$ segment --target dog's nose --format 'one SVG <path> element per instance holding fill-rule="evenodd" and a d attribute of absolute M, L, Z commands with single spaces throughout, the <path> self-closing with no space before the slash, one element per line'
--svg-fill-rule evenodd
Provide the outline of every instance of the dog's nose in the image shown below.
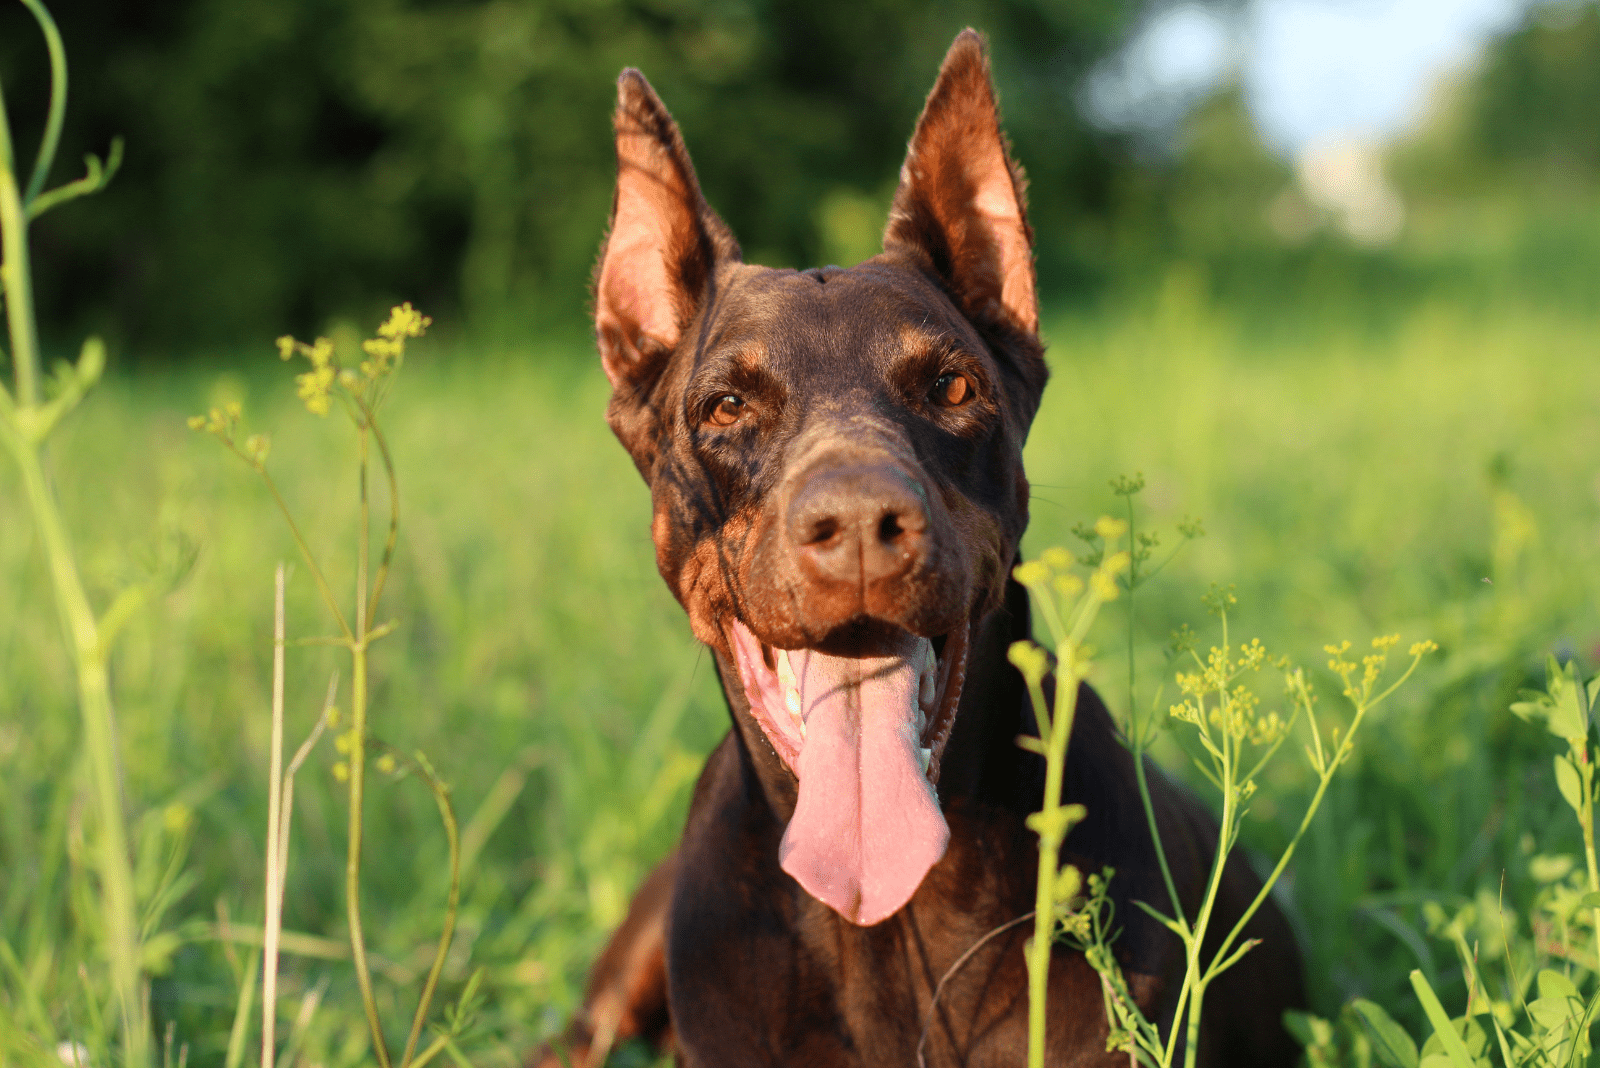
<path fill-rule="evenodd" d="M 787 532 L 802 560 L 816 578 L 865 587 L 877 581 L 898 576 L 913 568 L 925 554 L 928 514 L 924 489 L 899 468 L 887 464 L 833 466 L 811 474 L 788 505 Z"/>

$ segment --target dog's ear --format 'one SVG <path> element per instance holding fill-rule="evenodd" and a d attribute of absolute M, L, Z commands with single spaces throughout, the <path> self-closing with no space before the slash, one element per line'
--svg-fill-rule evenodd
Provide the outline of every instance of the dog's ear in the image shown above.
<path fill-rule="evenodd" d="M 1032 251 L 1032 234 L 1025 212 L 1025 177 L 1012 161 L 1001 128 L 984 42 L 978 32 L 967 28 L 953 41 L 913 134 L 885 234 L 885 252 L 908 254 L 936 273 L 962 311 L 976 322 L 1019 330 L 1029 336 L 1037 334 L 1038 317 Z"/>
<path fill-rule="evenodd" d="M 595 271 L 594 310 L 598 345 L 605 372 L 616 392 L 645 388 L 659 372 L 704 297 L 719 262 L 739 259 L 739 248 L 730 231 L 704 201 L 678 127 L 642 73 L 629 68 L 619 76 L 617 105 L 614 117 L 617 177 L 609 230 Z"/>

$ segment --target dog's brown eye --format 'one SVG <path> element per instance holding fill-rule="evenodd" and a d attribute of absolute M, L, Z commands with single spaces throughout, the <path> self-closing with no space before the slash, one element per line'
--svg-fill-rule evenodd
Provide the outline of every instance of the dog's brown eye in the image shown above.
<path fill-rule="evenodd" d="M 731 394 L 721 396 L 705 420 L 712 425 L 722 427 L 731 425 L 740 419 L 746 409 L 746 403 L 740 398 Z"/>
<path fill-rule="evenodd" d="M 941 376 L 936 382 L 930 396 L 935 403 L 947 407 L 954 407 L 962 405 L 973 395 L 974 389 L 970 380 L 966 375 L 958 373 L 948 373 Z"/>

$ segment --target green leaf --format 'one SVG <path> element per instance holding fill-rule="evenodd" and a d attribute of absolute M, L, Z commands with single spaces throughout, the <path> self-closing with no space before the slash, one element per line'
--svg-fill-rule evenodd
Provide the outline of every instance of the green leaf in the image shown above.
<path fill-rule="evenodd" d="M 1543 969 L 1537 975 L 1537 985 L 1540 998 L 1544 999 L 1565 998 L 1581 1002 L 1581 998 L 1575 985 L 1564 973 L 1551 969 Z"/>
<path fill-rule="evenodd" d="M 1550 703 L 1545 694 L 1538 694 L 1538 700 L 1519 700 L 1513 703 L 1509 710 L 1519 719 L 1525 719 L 1530 723 L 1543 719 L 1550 713 Z"/>
<path fill-rule="evenodd" d="M 1390 1068 L 1418 1068 L 1419 1063 L 1416 1045 L 1408 1034 L 1389 1015 L 1382 1007 L 1366 999 L 1356 999 L 1351 1005 L 1367 1029 L 1374 1049 L 1382 1063 Z"/>
<path fill-rule="evenodd" d="M 1333 1039 L 1333 1029 L 1329 1021 L 1309 1013 L 1296 1010 L 1286 1010 L 1283 1016 L 1284 1027 L 1291 1033 L 1302 1048 L 1327 1045 Z M 1399 1068 L 1412 1068 L 1412 1065 L 1404 1065 Z"/>
<path fill-rule="evenodd" d="M 1517 1062 L 1507 1041 L 1505 1031 L 1491 1013 L 1490 1019 L 1493 1025 L 1505 1068 L 1515 1068 Z"/>
<path fill-rule="evenodd" d="M 1529 859 L 1528 866 L 1529 874 L 1539 883 L 1551 883 L 1563 878 L 1575 867 L 1575 860 L 1571 855 L 1563 854 L 1550 855 L 1537 854 Z"/>
<path fill-rule="evenodd" d="M 1577 907 L 1580 908 L 1591 908 L 1600 907 L 1600 892 L 1591 892 L 1584 895 L 1579 901 Z"/>
<path fill-rule="evenodd" d="M 1586 737 L 1588 724 L 1584 699 L 1580 695 L 1582 687 L 1567 679 L 1556 695 L 1554 683 L 1551 694 L 1557 698 L 1549 716 L 1548 728 L 1551 733 L 1565 739 L 1582 739 Z"/>
<path fill-rule="evenodd" d="M 1414 969 L 1409 976 L 1411 984 L 1431 1023 L 1452 1068 L 1475 1068 L 1474 1061 L 1456 1030 L 1455 1025 L 1443 1008 L 1423 973 Z"/>
<path fill-rule="evenodd" d="M 1454 1018 L 1451 1022 L 1455 1033 L 1459 1035 L 1468 1055 L 1475 1064 L 1483 1064 L 1489 1047 L 1487 1033 L 1477 1021 L 1464 1016 Z M 1432 1055 L 1449 1056 L 1444 1047 L 1444 1040 L 1437 1034 L 1431 1034 L 1421 1050 L 1421 1057 L 1424 1063 Z"/>
<path fill-rule="evenodd" d="M 1532 722 L 1545 719 L 1548 715 L 1551 704 L 1547 694 L 1530 691 L 1522 691 L 1523 700 L 1510 704 L 1511 712 L 1526 721 Z"/>
<path fill-rule="evenodd" d="M 1554 760 L 1555 779 L 1560 793 L 1574 811 L 1581 814 L 1583 806 L 1583 797 L 1580 774 L 1569 758 L 1563 755 L 1555 755 Z"/>
<path fill-rule="evenodd" d="M 1571 998 L 1540 998 L 1528 1004 L 1527 1010 L 1529 1016 L 1544 1032 L 1560 1031 L 1570 1023 L 1575 1022 L 1581 1014 L 1581 1005 Z"/>

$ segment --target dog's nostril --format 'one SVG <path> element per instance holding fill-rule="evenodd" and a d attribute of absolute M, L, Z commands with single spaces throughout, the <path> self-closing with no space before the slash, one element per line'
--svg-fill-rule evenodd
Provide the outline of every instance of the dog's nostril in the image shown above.
<path fill-rule="evenodd" d="M 834 539 L 839 530 L 839 524 L 836 518 L 828 517 L 815 521 L 812 526 L 807 544 L 819 545 L 824 544 Z"/>
<path fill-rule="evenodd" d="M 893 543 L 905 532 L 905 528 L 901 524 L 899 515 L 894 512 L 889 512 L 883 516 L 879 523 L 878 534 L 880 541 L 886 543 Z"/>

